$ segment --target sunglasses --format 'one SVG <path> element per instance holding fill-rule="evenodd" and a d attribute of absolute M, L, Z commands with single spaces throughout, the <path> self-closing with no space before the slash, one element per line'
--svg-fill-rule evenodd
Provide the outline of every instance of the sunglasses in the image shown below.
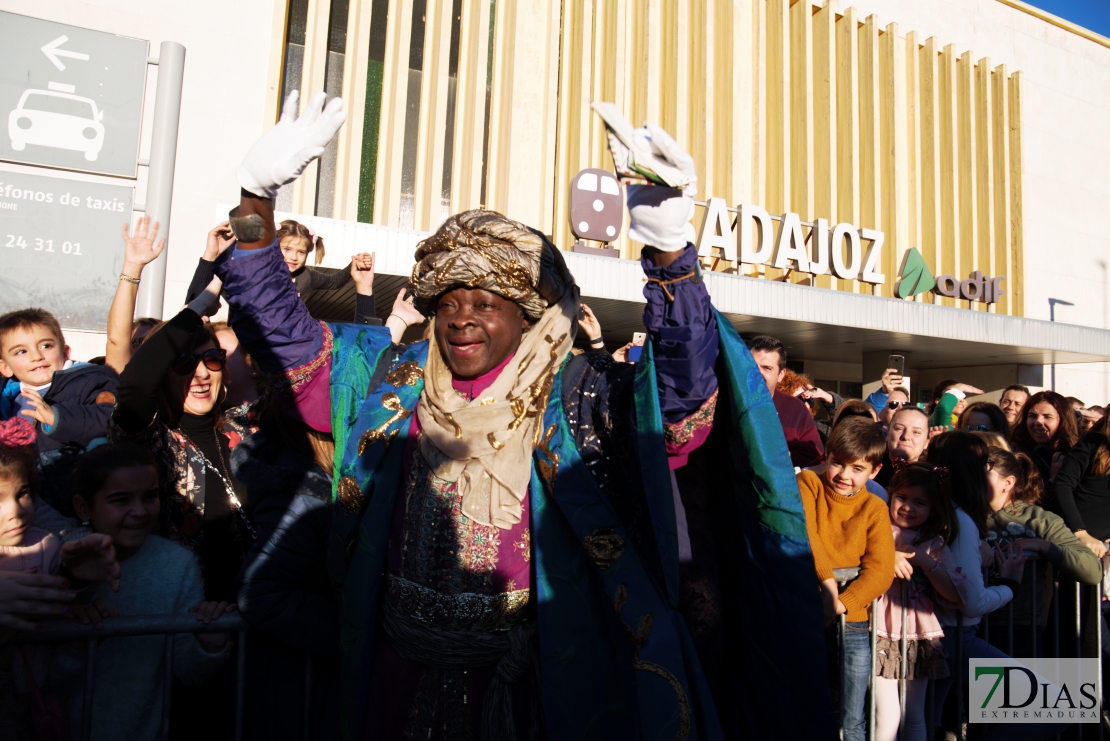
<path fill-rule="evenodd" d="M 226 351 L 221 348 L 212 348 L 201 354 L 184 353 L 171 365 L 175 373 L 184 376 L 194 372 L 199 363 L 203 363 L 208 370 L 213 372 L 224 370 L 226 361 Z"/>
<path fill-rule="evenodd" d="M 886 407 L 892 409 L 897 409 L 910 403 L 907 401 L 900 401 L 892 400 L 887 402 Z"/>
<path fill-rule="evenodd" d="M 990 431 L 990 426 L 983 424 L 978 425 L 965 425 L 965 431 Z"/>

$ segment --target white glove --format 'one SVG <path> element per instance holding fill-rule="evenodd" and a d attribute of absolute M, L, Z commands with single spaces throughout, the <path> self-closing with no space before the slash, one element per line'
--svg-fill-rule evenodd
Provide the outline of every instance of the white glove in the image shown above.
<path fill-rule="evenodd" d="M 280 187 L 297 179 L 311 162 L 320 156 L 347 118 L 341 97 L 332 98 L 324 108 L 325 93 L 319 92 L 311 98 L 303 114 L 297 118 L 299 92 L 295 90 L 286 98 L 278 124 L 263 135 L 248 152 L 236 172 L 237 180 L 243 189 L 263 198 L 273 199 Z"/>
<path fill-rule="evenodd" d="M 690 184 L 682 190 L 656 186 L 631 185 L 626 187 L 630 221 L 628 236 L 632 239 L 666 252 L 679 251 L 696 238 L 694 227 L 690 222 L 694 214 L 694 197 L 697 193 L 697 177 L 693 159 L 665 130 L 652 124 L 647 124 L 634 132 L 656 154 L 690 178 Z"/>

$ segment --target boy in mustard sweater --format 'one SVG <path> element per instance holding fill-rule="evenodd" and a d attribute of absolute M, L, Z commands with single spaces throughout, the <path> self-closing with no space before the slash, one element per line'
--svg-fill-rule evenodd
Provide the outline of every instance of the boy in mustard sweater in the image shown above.
<path fill-rule="evenodd" d="M 872 667 L 869 637 L 869 609 L 872 601 L 889 590 L 894 577 L 894 543 L 887 505 L 878 497 L 866 491 L 866 483 L 879 473 L 886 445 L 881 427 L 869 419 L 856 417 L 842 420 L 833 430 L 826 445 L 826 467 L 822 475 L 808 470 L 798 474 L 797 479 L 806 516 L 808 535 L 825 607 L 826 620 L 831 622 L 837 615 L 846 614 L 847 629 L 843 649 L 845 656 L 845 674 L 841 697 L 841 712 L 844 741 L 864 741 L 866 734 L 865 699 Z M 833 568 L 860 567 L 859 576 L 841 592 L 832 574 Z"/>

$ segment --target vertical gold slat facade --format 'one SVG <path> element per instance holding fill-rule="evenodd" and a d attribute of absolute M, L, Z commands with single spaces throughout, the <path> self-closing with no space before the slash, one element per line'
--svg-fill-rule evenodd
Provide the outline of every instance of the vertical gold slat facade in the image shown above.
<path fill-rule="evenodd" d="M 1012 315 L 1023 315 L 1024 256 L 1023 219 L 1023 175 L 1021 124 L 1021 71 L 1015 71 L 1008 80 L 1009 105 L 1008 110 L 1009 122 L 1008 133 L 1010 188 L 1010 198 L 1008 220 L 1010 224 L 1011 246 L 1008 252 L 1011 262 L 1009 276 L 1009 286 L 1007 312 Z"/>
<path fill-rule="evenodd" d="M 838 170 L 837 121 L 837 58 L 836 17 L 830 4 L 818 9 L 813 17 L 814 145 L 814 214 L 826 219 L 837 213 L 837 174 Z M 817 278 L 816 285 L 822 288 L 832 288 L 836 282 L 829 274 Z"/>
<path fill-rule="evenodd" d="M 808 221 L 819 217 L 884 231 L 881 287 L 821 275 L 814 283 L 820 287 L 893 296 L 905 251 L 916 246 L 935 274 L 1007 276 L 1002 299 L 991 311 L 1022 314 L 1021 76 L 937 37 L 924 39 L 878 15 L 862 19 L 853 7 L 838 14 L 823 0 L 462 0 L 449 194 L 443 189 L 452 0 L 427 0 L 420 93 L 415 165 L 403 163 L 407 119 L 413 0 L 389 0 L 373 220 L 382 225 L 399 225 L 402 167 L 415 166 L 414 229 L 435 229 L 444 212 L 486 206 L 536 226 L 567 248 L 575 241 L 568 225 L 568 183 L 583 167 L 612 167 L 602 126 L 588 105 L 593 100 L 612 100 L 637 124 L 649 119 L 665 127 L 694 156 L 699 176 L 699 198 L 721 197 L 734 206 L 746 202 L 764 206 L 774 216 L 792 210 Z M 354 219 L 357 211 L 371 0 L 350 0 L 344 86 L 352 116 L 340 140 L 336 217 Z M 310 0 L 301 90 L 323 88 L 329 6 L 328 0 Z M 315 206 L 315 166 L 294 188 L 294 209 L 309 214 Z M 622 257 L 636 258 L 639 246 L 622 237 L 616 242 Z M 745 267 L 739 272 L 781 279 L 783 270 Z M 925 294 L 917 301 L 969 305 Z M 488 119 L 485 98 L 487 74 L 492 81 Z M 493 8 L 492 68 L 488 63 Z"/>

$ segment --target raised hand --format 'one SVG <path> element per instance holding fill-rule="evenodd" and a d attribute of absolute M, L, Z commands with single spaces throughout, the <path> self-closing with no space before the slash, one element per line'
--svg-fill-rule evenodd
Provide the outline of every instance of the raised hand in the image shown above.
<path fill-rule="evenodd" d="M 229 221 L 224 221 L 217 225 L 211 230 L 207 234 L 206 246 L 202 258 L 208 261 L 213 261 L 229 247 L 235 240 L 234 234 L 232 234 Z"/>
<path fill-rule="evenodd" d="M 694 213 L 694 197 L 697 193 L 697 176 L 693 159 L 664 129 L 652 124 L 645 124 L 643 128 L 635 130 L 637 137 L 641 139 L 641 143 L 691 179 L 690 184 L 684 189 L 676 189 L 659 186 L 628 185 L 626 189 L 630 220 L 628 237 L 664 252 L 678 252 L 695 239 L 694 229 L 690 221 Z"/>
<path fill-rule="evenodd" d="M 222 289 L 222 281 L 218 278 L 213 278 L 207 287 L 191 302 L 186 306 L 202 318 L 214 315 L 220 309 L 220 293 Z"/>
<path fill-rule="evenodd" d="M 60 564 L 76 579 L 86 582 L 107 582 L 113 591 L 118 592 L 120 587 L 120 571 L 111 537 L 107 535 L 94 533 L 78 540 L 63 544 L 60 555 Z"/>
<path fill-rule="evenodd" d="M 310 99 L 303 114 L 297 117 L 299 92 L 295 90 L 286 98 L 278 124 L 263 135 L 248 152 L 236 172 L 237 179 L 243 189 L 262 198 L 273 199 L 280 187 L 298 178 L 312 161 L 320 156 L 347 118 L 341 98 L 333 98 L 324 107 L 325 93 L 319 92 Z"/>
<path fill-rule="evenodd" d="M 895 389 L 902 386 L 903 376 L 894 369 L 886 369 L 883 374 L 881 380 L 882 392 L 888 395 Z"/>
<path fill-rule="evenodd" d="M 356 287 L 356 292 L 360 295 L 369 296 L 373 295 L 373 290 L 375 255 L 371 253 L 359 253 L 352 258 L 350 272 Z"/>
<path fill-rule="evenodd" d="M 586 304 L 582 304 L 581 307 L 585 317 L 578 320 L 579 325 L 585 332 L 589 340 L 592 341 L 602 337 L 602 329 L 599 321 L 596 317 L 591 308 Z"/>
<path fill-rule="evenodd" d="M 125 247 L 123 273 L 133 278 L 139 278 L 144 266 L 156 259 L 163 252 L 165 245 L 165 238 L 159 239 L 155 245 L 155 238 L 160 227 L 159 221 L 150 226 L 151 218 L 145 215 L 138 220 L 133 234 L 129 234 L 129 224 L 123 224 L 122 235 Z"/>
<path fill-rule="evenodd" d="M 398 294 L 391 310 L 391 316 L 396 316 L 402 320 L 406 326 L 412 326 L 423 323 L 427 318 L 417 310 L 414 305 L 414 296 L 411 296 L 407 299 L 404 298 L 404 288 Z"/>

